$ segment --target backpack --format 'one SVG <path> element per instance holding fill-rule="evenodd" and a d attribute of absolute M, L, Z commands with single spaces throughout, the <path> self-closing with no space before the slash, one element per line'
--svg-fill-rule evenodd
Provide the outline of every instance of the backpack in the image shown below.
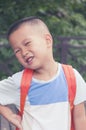
<path fill-rule="evenodd" d="M 71 116 L 71 130 L 74 130 L 73 115 L 73 111 L 74 105 L 73 104 L 75 96 L 76 90 L 76 82 L 74 72 L 72 66 L 68 65 L 66 65 L 62 64 L 62 67 L 64 71 L 65 76 L 67 81 L 68 87 L 68 94 L 70 106 Z M 28 69 L 25 69 L 23 73 L 22 79 L 21 82 L 21 91 L 20 95 L 21 93 L 20 100 L 20 114 L 22 118 L 25 102 L 26 96 L 29 90 L 32 77 L 33 71 Z M 18 130 L 18 128 L 15 129 Z"/>

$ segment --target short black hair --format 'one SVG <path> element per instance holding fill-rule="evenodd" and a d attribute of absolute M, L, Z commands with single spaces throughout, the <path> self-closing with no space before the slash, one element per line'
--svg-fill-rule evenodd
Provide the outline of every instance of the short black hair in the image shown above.
<path fill-rule="evenodd" d="M 11 33 L 13 33 L 17 28 L 18 30 L 18 27 L 24 23 L 29 22 L 34 22 L 36 20 L 40 19 L 41 21 L 41 19 L 35 16 L 31 16 L 29 17 L 23 18 L 13 23 L 10 27 L 7 33 L 7 38 L 8 40 Z"/>

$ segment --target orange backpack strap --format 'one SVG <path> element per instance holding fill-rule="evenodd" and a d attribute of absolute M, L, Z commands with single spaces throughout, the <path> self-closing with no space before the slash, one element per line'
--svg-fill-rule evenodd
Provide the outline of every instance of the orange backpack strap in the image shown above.
<path fill-rule="evenodd" d="M 19 115 L 22 117 L 24 109 L 24 108 L 26 97 L 30 88 L 30 85 L 32 77 L 33 71 L 29 69 L 25 69 L 23 73 L 21 81 L 20 94 L 20 110 Z M 19 130 L 17 127 L 16 130 Z"/>
<path fill-rule="evenodd" d="M 20 109 L 21 115 L 22 117 L 23 113 L 25 102 L 26 97 L 30 88 L 30 85 L 32 78 L 33 71 L 29 69 L 25 69 L 23 73 L 21 83 L 20 96 Z"/>
<path fill-rule="evenodd" d="M 62 64 L 62 65 L 64 72 L 67 82 L 68 86 L 68 96 L 70 105 L 71 113 L 71 130 L 74 130 L 73 115 L 73 110 L 74 104 L 73 104 L 76 92 L 76 80 L 74 72 L 72 66 L 68 65 L 66 65 Z"/>

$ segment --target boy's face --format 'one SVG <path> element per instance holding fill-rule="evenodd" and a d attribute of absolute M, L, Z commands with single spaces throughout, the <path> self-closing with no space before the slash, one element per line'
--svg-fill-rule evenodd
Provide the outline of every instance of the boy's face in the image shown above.
<path fill-rule="evenodd" d="M 49 58 L 51 54 L 49 54 L 51 49 L 52 49 L 52 40 L 51 36 L 47 33 L 43 33 L 40 31 L 38 30 L 41 30 L 36 28 L 38 27 L 33 27 L 27 24 L 25 24 L 21 26 L 15 31 L 10 35 L 9 40 L 12 47 L 17 58 L 22 65 L 26 68 L 34 69 L 34 70 L 44 66 L 49 59 Z"/>

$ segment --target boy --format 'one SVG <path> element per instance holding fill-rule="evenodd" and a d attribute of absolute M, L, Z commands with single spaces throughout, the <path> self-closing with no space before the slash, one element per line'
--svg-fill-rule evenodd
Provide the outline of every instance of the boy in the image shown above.
<path fill-rule="evenodd" d="M 70 109 L 68 99 L 68 90 L 67 85 L 64 74 L 61 64 L 55 61 L 53 57 L 53 50 L 52 48 L 53 44 L 53 40 L 48 28 L 43 21 L 38 18 L 34 17 L 30 17 L 30 18 L 21 19 L 12 25 L 8 32 L 8 39 L 13 50 L 17 58 L 22 65 L 26 68 L 32 69 L 33 71 L 33 75 L 31 83 L 29 92 L 26 99 L 26 102 L 22 122 L 20 117 L 12 112 L 9 108 L 5 107 L 4 105 L 13 103 L 14 104 L 19 108 L 19 104 L 20 100 L 19 101 L 20 93 L 20 84 L 23 71 L 17 73 L 0 82 L 0 104 L 2 104 L 0 107 L 0 113 L 7 119 L 12 123 L 22 130 L 70 130 L 71 123 L 70 118 Z M 76 77 L 76 82 L 77 86 L 76 91 L 76 96 L 74 102 L 74 112 L 73 110 L 74 120 L 75 130 L 86 130 L 86 116 L 85 112 L 84 101 L 86 101 L 86 84 L 85 82 L 79 73 L 74 68 L 74 72 Z"/>

